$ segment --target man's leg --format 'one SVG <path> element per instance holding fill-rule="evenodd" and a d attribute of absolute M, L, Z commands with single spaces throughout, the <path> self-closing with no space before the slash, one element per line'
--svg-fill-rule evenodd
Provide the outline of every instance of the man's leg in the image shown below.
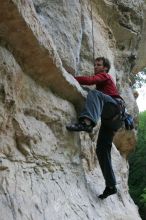
<path fill-rule="evenodd" d="M 80 120 L 83 118 L 87 118 L 91 120 L 94 124 L 96 124 L 101 115 L 103 108 L 103 107 L 105 103 L 108 99 L 108 98 L 110 99 L 112 98 L 108 96 L 99 91 L 95 90 L 92 90 L 88 93 L 84 108 L 81 113 L 79 117 L 79 121 Z"/>
<path fill-rule="evenodd" d="M 67 126 L 67 129 L 71 131 L 84 131 L 91 132 L 93 128 L 96 124 L 98 120 L 101 115 L 102 110 L 105 103 L 106 102 L 113 99 L 111 97 L 104 94 L 103 93 L 96 90 L 92 90 L 88 93 L 84 108 L 79 117 L 79 123 L 78 123 L 71 125 Z M 86 123 L 87 120 L 91 122 L 90 124 Z"/>
<path fill-rule="evenodd" d="M 116 185 L 116 181 L 112 166 L 111 157 L 111 152 L 112 142 L 114 135 L 114 131 L 105 127 L 102 124 L 101 126 L 98 137 L 97 144 L 96 153 L 98 158 L 101 169 L 104 177 L 106 186 L 105 190 L 102 195 L 98 196 L 102 199 L 106 198 L 108 196 L 117 192 L 115 185 Z"/>

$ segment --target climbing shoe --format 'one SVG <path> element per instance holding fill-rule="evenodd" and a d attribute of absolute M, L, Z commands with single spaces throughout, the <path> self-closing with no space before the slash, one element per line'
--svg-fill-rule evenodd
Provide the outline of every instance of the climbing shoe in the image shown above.
<path fill-rule="evenodd" d="M 92 132 L 93 128 L 93 126 L 92 125 L 88 125 L 84 122 L 82 120 L 82 122 L 69 125 L 66 126 L 67 130 L 72 131 L 77 131 L 75 132 L 84 131 L 90 133 Z"/>
<path fill-rule="evenodd" d="M 104 194 L 99 195 L 100 200 L 101 199 L 104 199 L 113 194 L 117 193 L 117 190 L 115 186 L 111 187 L 106 187 L 103 193 Z"/>

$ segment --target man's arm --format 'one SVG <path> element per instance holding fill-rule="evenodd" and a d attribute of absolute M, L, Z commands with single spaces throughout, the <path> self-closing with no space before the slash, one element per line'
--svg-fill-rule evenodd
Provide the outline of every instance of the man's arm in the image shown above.
<path fill-rule="evenodd" d="M 95 85 L 96 83 L 96 85 L 104 83 L 107 79 L 105 76 L 105 74 L 96 74 L 98 75 L 88 76 L 78 76 L 74 78 L 80 83 L 78 84 L 85 85 Z"/>

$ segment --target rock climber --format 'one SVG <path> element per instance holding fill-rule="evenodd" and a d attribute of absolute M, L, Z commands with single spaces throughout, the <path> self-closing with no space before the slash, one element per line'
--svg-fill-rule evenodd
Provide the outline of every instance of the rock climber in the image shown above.
<path fill-rule="evenodd" d="M 120 95 L 114 82 L 112 78 L 109 74 L 110 67 L 110 63 L 108 59 L 103 57 L 99 57 L 95 59 L 94 70 L 94 76 L 78 76 L 74 78 L 82 85 L 96 85 L 96 89 L 90 90 L 87 96 L 83 110 L 80 114 L 78 122 L 65 127 L 70 131 L 84 131 L 89 133 L 92 132 L 93 128 L 97 123 L 100 117 L 101 119 L 101 124 L 98 136 L 96 152 L 105 182 L 106 187 L 102 194 L 98 196 L 100 199 L 104 199 L 109 196 L 116 193 L 117 191 L 116 185 L 116 181 L 112 166 L 111 157 L 111 150 L 113 138 L 115 133 L 122 125 L 121 112 L 124 111 L 124 101 Z"/>

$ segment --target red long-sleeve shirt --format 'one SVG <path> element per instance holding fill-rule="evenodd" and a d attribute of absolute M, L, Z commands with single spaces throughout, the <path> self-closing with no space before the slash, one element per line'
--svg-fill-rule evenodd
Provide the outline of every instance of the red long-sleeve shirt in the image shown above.
<path fill-rule="evenodd" d="M 109 74 L 105 72 L 102 72 L 95 75 L 91 76 L 78 76 L 74 78 L 80 83 L 78 84 L 85 85 L 96 85 L 96 89 L 106 94 L 112 96 L 110 97 L 121 98 L 118 91 L 116 86 L 112 78 Z"/>

